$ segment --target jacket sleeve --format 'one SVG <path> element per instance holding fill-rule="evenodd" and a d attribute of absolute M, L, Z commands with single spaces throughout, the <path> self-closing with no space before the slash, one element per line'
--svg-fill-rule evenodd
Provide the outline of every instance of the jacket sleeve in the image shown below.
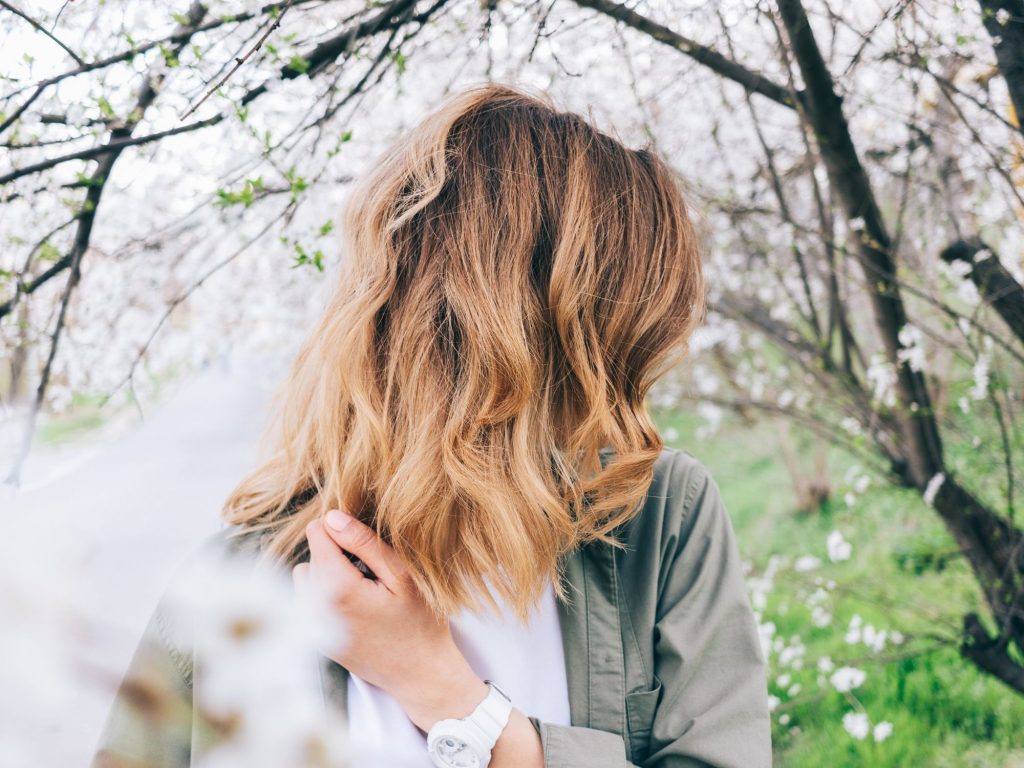
<path fill-rule="evenodd" d="M 638 765 L 644 768 L 769 768 L 771 764 L 771 733 L 765 663 L 755 618 L 751 608 L 735 536 L 717 485 L 703 465 L 697 464 L 686 485 L 678 537 L 661 566 L 658 608 L 653 634 L 655 653 L 655 676 L 662 685 L 651 728 L 648 756 Z M 624 741 L 620 735 L 583 727 L 550 724 L 531 718 L 541 737 L 547 768 L 620 768 L 637 765 L 626 758 Z"/>
<path fill-rule="evenodd" d="M 191 670 L 186 658 L 169 641 L 168 613 L 163 598 L 152 613 L 117 689 L 91 763 L 91 768 L 186 768 L 191 765 L 192 719 Z"/>

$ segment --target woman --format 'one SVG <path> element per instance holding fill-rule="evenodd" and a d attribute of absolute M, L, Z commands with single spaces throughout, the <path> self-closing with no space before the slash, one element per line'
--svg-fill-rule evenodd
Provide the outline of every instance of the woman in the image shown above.
<path fill-rule="evenodd" d="M 349 631 L 344 648 L 325 651 L 331 671 L 326 692 L 347 712 L 354 741 L 400 744 L 424 766 L 489 765 L 493 768 L 636 766 L 770 766 L 771 756 L 765 666 L 730 523 L 715 482 L 691 454 L 664 447 L 644 403 L 652 383 L 687 353 L 688 339 L 704 315 L 704 284 L 698 243 L 675 175 L 651 150 L 631 150 L 580 118 L 518 88 L 491 84 L 460 92 L 393 146 L 351 196 L 344 223 L 346 263 L 326 311 L 294 362 L 279 413 L 280 443 L 273 458 L 246 478 L 227 501 L 225 543 L 244 541 L 292 572 L 296 590 L 325 590 Z M 192 661 L 149 629 L 137 654 L 160 658 L 187 696 Z M 129 754 L 138 738 L 120 695 L 102 742 L 100 755 Z M 187 765 L 195 756 L 197 734 L 167 737 L 166 765 Z"/>

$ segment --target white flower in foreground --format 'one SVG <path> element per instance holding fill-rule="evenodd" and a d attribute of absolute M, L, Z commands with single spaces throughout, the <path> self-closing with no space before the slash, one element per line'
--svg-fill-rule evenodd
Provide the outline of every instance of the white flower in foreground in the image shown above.
<path fill-rule="evenodd" d="M 866 674 L 861 669 L 845 666 L 837 669 L 830 678 L 830 682 L 836 690 L 842 693 L 846 693 L 858 687 L 863 684 L 866 678 Z"/>
<path fill-rule="evenodd" d="M 873 737 L 876 742 L 881 742 L 888 738 L 891 734 L 893 729 L 893 724 L 887 721 L 883 721 L 874 726 L 873 731 Z"/>
<path fill-rule="evenodd" d="M 200 558 L 168 592 L 167 600 L 172 636 L 185 643 L 192 642 L 196 657 L 195 696 L 199 713 L 216 722 L 231 722 L 230 736 L 216 747 L 205 765 L 217 768 L 273 768 L 287 764 L 307 768 L 339 764 L 346 750 L 344 724 L 337 712 L 324 706 L 320 685 L 319 648 L 338 647 L 345 641 L 344 628 L 327 610 L 324 600 L 297 600 L 290 580 L 282 573 L 240 556 Z"/>
<path fill-rule="evenodd" d="M 837 530 L 829 534 L 826 543 L 829 558 L 833 562 L 843 561 L 849 559 L 852 553 L 852 546 L 844 538 L 841 532 Z"/>
<path fill-rule="evenodd" d="M 866 714 L 849 712 L 843 716 L 842 723 L 845 730 L 854 738 L 858 740 L 863 740 L 868 734 L 870 726 L 868 718 Z"/>

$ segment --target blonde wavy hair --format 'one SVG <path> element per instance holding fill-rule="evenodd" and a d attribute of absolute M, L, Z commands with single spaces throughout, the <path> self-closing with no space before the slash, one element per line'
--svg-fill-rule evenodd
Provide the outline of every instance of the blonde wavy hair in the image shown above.
<path fill-rule="evenodd" d="M 506 85 L 489 84 L 460 91 L 391 146 L 349 196 L 343 220 L 344 262 L 326 310 L 296 357 L 279 396 L 269 459 L 243 479 L 225 503 L 223 515 L 240 532 L 257 532 L 263 554 L 288 565 L 307 557 L 304 526 L 317 515 L 338 506 L 375 528 L 408 565 L 411 578 L 438 615 L 493 605 L 488 586 L 524 618 L 550 582 L 563 600 L 562 556 L 594 539 L 616 544 L 615 530 L 639 511 L 663 443 L 644 402 L 652 383 L 687 355 L 691 332 L 705 319 L 705 288 L 698 241 L 677 176 L 650 148 L 632 150 L 574 113 L 557 110 L 547 97 Z"/>

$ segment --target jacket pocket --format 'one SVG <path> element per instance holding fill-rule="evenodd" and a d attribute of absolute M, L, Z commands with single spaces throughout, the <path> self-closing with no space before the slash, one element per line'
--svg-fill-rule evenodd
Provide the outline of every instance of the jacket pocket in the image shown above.
<path fill-rule="evenodd" d="M 662 683 L 655 675 L 653 687 L 648 690 L 639 690 L 626 694 L 625 701 L 631 753 L 631 762 L 639 763 L 646 758 L 649 752 L 650 736 L 658 704 L 660 700 L 662 691 Z"/>

